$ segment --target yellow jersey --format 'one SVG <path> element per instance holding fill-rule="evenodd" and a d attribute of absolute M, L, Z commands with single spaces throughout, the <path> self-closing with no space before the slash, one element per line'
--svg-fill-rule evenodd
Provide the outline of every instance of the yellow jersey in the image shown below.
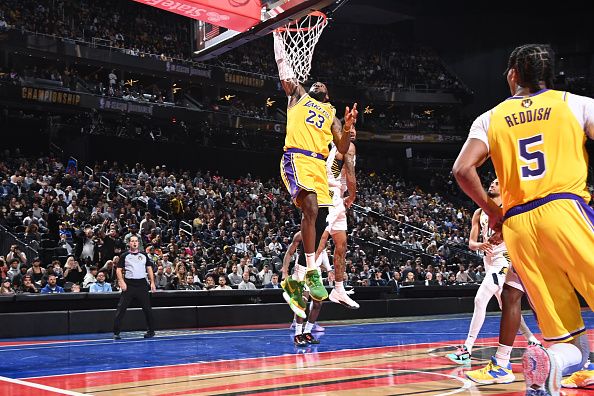
<path fill-rule="evenodd" d="M 287 114 L 287 129 L 284 150 L 291 148 L 298 148 L 321 154 L 326 158 L 329 153 L 328 145 L 333 139 L 331 128 L 335 115 L 335 108 L 329 103 L 319 102 L 305 93 L 298 102 L 288 109 Z"/>
<path fill-rule="evenodd" d="M 588 155 L 585 148 L 586 136 L 584 124 L 586 118 L 591 118 L 593 114 L 585 114 L 592 111 L 592 99 L 555 90 L 542 90 L 532 95 L 511 97 L 477 118 L 470 129 L 469 137 L 481 139 L 489 149 L 500 186 L 504 212 L 515 206 L 555 193 L 571 193 L 583 197 L 587 203 L 591 199 L 586 187 L 588 169 Z"/>

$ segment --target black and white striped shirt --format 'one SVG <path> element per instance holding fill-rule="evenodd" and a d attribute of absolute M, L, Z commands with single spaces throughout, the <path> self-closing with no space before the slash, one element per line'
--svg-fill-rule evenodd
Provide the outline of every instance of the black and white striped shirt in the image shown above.
<path fill-rule="evenodd" d="M 120 260 L 117 266 L 125 270 L 124 277 L 127 279 L 146 279 L 147 275 L 147 267 L 152 267 L 152 262 L 145 253 L 140 251 L 135 253 L 129 252 L 131 251 L 127 251 L 120 256 Z"/>

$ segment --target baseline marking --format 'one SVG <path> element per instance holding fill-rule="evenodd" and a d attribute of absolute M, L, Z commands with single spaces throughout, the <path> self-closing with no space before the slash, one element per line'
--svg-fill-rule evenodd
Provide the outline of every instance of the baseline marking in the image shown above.
<path fill-rule="evenodd" d="M 0 376 L 0 381 L 11 383 L 22 386 L 34 388 L 70 396 L 93 396 L 90 394 L 85 394 L 77 392 L 61 389 L 45 385 L 14 379 Z"/>

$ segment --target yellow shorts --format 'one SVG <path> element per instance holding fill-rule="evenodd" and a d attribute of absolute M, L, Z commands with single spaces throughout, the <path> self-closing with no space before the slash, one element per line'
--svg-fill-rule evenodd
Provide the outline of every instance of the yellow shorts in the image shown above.
<path fill-rule="evenodd" d="M 327 207 L 332 206 L 332 200 L 329 194 L 329 189 L 325 163 L 324 159 L 320 159 L 300 152 L 291 152 L 290 148 L 282 157 L 280 165 L 280 171 L 282 179 L 296 206 L 298 206 L 297 197 L 302 190 L 310 191 L 316 193 L 318 206 L 323 207 Z"/>
<path fill-rule="evenodd" d="M 503 236 L 515 270 L 519 276 L 535 313 L 544 338 L 548 341 L 568 341 L 585 331 L 580 305 L 574 289 L 582 295 L 590 307 L 594 307 L 594 212 L 580 197 L 570 194 L 554 194 L 527 204 L 516 206 L 508 211 L 503 227 Z"/>

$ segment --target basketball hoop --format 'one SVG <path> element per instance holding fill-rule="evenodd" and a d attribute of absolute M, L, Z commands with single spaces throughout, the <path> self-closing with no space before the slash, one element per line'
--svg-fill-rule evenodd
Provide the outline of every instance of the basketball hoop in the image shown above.
<path fill-rule="evenodd" d="M 284 27 L 279 28 L 275 30 L 279 35 L 283 42 L 287 60 L 295 73 L 297 80 L 301 83 L 305 82 L 309 76 L 314 49 L 320 37 L 322 32 L 328 23 L 326 15 L 323 12 L 315 11 L 298 20 L 293 21 Z"/>

